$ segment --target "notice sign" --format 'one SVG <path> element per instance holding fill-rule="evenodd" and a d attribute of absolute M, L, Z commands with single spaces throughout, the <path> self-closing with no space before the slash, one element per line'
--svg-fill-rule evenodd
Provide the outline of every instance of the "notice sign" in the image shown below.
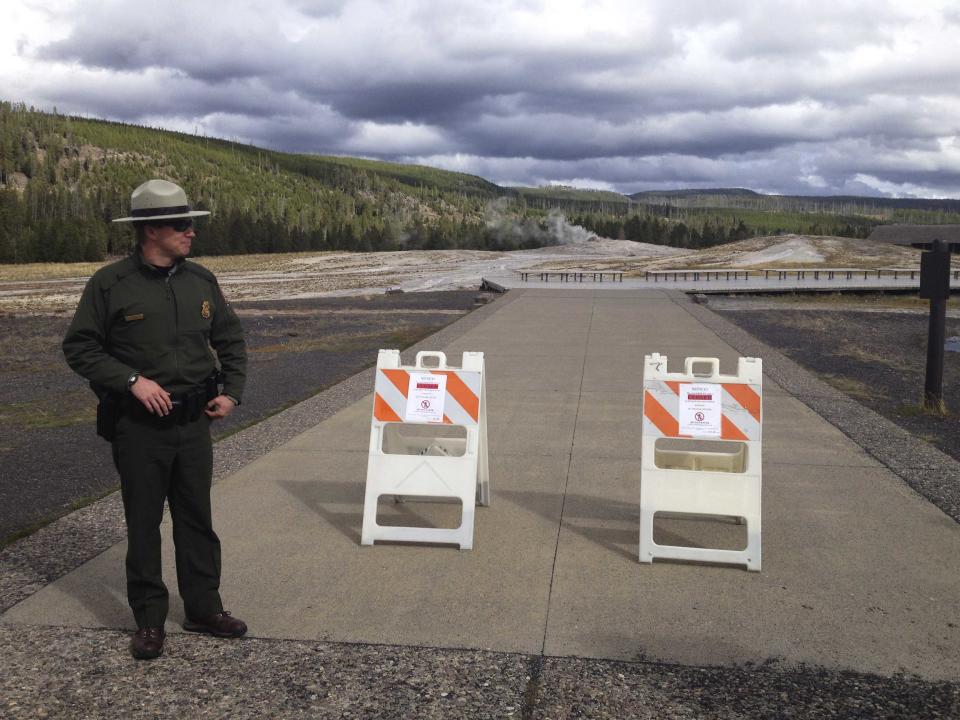
<path fill-rule="evenodd" d="M 414 422 L 443 422 L 446 379 L 446 375 L 410 372 L 409 377 L 409 382 L 405 417 L 405 421 Z"/>
<path fill-rule="evenodd" d="M 679 434 L 684 435 L 690 435 L 700 437 L 721 437 L 722 397 L 722 385 L 718 384 L 696 383 L 696 384 L 679 384 Z"/>

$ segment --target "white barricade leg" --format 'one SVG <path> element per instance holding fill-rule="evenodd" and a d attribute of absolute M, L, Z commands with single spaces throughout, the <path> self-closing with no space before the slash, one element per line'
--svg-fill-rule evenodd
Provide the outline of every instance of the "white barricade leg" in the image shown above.
<path fill-rule="evenodd" d="M 650 509 L 646 509 L 641 499 L 639 543 L 639 561 L 645 563 L 652 563 L 655 555 L 655 544 L 653 540 L 654 511 Z"/>
<path fill-rule="evenodd" d="M 747 534 L 748 539 L 746 551 L 747 555 L 747 569 L 753 571 L 761 571 L 762 564 L 761 527 L 761 515 L 758 508 L 756 516 L 746 518 Z"/>
<path fill-rule="evenodd" d="M 488 451 L 485 387 L 485 382 L 481 388 L 479 429 L 478 436 L 478 477 L 476 497 L 477 503 L 482 506 L 489 506 L 491 501 L 490 496 L 489 464 Z"/>
<path fill-rule="evenodd" d="M 370 472 L 368 466 L 368 477 L 365 490 L 364 508 L 362 524 L 361 539 L 361 545 L 373 545 L 376 533 L 376 520 L 379 498 L 380 497 L 376 489 L 370 482 Z"/>

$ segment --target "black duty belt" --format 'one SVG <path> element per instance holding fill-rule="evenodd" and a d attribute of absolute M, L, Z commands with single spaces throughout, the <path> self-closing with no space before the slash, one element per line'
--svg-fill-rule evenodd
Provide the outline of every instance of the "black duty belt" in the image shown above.
<path fill-rule="evenodd" d="M 180 393 L 171 393 L 170 397 L 173 405 L 171 412 L 167 416 L 156 415 L 147 410 L 140 401 L 131 395 L 127 395 L 124 410 L 132 416 L 142 420 L 147 420 L 169 424 L 183 424 L 197 420 L 201 417 L 208 401 L 212 399 L 209 389 L 203 385 L 194 389 Z"/>

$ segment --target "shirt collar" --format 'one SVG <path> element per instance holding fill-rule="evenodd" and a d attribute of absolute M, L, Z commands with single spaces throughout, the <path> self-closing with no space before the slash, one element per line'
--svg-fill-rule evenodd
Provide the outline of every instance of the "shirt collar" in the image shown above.
<path fill-rule="evenodd" d="M 185 258 L 179 258 L 175 261 L 173 266 L 168 273 L 164 273 L 146 261 L 143 256 L 138 243 L 132 254 L 134 263 L 139 269 L 154 273 L 158 275 L 169 277 L 175 274 L 181 267 L 185 261 Z"/>

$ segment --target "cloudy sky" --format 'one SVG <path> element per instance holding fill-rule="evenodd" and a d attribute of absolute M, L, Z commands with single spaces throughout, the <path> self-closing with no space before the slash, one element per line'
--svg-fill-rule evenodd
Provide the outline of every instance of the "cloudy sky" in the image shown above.
<path fill-rule="evenodd" d="M 287 151 L 361 156 L 420 163 L 478 174 L 501 184 L 566 184 L 623 191 L 684 187 L 745 187 L 773 193 L 960 197 L 960 0 L 826 0 L 729 2 L 722 0 L 384 0 L 275 0 L 271 2 L 62 0 L 19 0 L 5 3 L 0 39 L 0 98 L 65 112 L 218 136 Z"/>

